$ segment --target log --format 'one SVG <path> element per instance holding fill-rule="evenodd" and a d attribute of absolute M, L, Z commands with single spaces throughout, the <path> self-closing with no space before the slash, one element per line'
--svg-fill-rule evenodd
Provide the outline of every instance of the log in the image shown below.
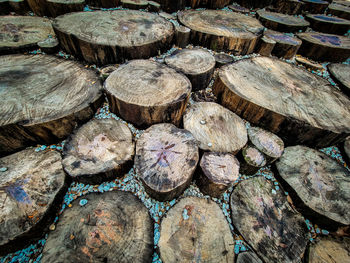
<path fill-rule="evenodd" d="M 208 151 L 235 154 L 247 144 L 247 131 L 243 120 L 235 114 L 227 109 L 216 103 L 210 102 L 200 102 L 194 104 L 186 109 L 183 119 L 184 128 L 190 131 L 199 143 L 199 147 L 201 150 Z"/>
<path fill-rule="evenodd" d="M 34 13 L 35 14 L 39 16 L 48 16 L 49 14 L 47 9 L 46 8 L 46 0 L 27 0 L 30 8 Z"/>
<path fill-rule="evenodd" d="M 198 147 L 192 134 L 186 130 L 180 129 L 173 125 L 164 123 L 154 125 L 149 128 L 141 135 L 136 144 L 135 167 L 136 171 L 140 178 L 144 186 L 146 191 L 151 197 L 161 201 L 171 200 L 179 196 L 190 184 L 199 159 Z"/>
<path fill-rule="evenodd" d="M 350 6 L 345 6 L 338 4 L 331 4 L 328 6 L 327 13 L 328 14 L 332 14 L 330 15 L 336 16 L 340 18 L 344 18 L 345 19 L 350 20 Z"/>
<path fill-rule="evenodd" d="M 181 48 L 185 48 L 189 43 L 191 30 L 188 28 L 184 26 L 178 25 L 179 26 L 175 26 L 175 45 Z"/>
<path fill-rule="evenodd" d="M 257 53 L 263 56 L 270 56 L 276 44 L 276 41 L 272 39 L 265 36 L 261 37 L 263 38 L 260 38 L 259 42 L 256 48 L 256 53 Z"/>
<path fill-rule="evenodd" d="M 43 231 L 47 230 L 48 226 L 53 220 L 65 193 L 68 187 L 65 174 L 62 167 L 60 153 L 53 151 L 46 153 L 42 152 L 36 153 L 33 148 L 29 148 L 23 151 L 4 157 L 0 159 L 0 167 L 7 169 L 0 172 L 1 179 L 0 184 L 0 255 L 2 256 L 20 249 L 42 236 Z"/>
<path fill-rule="evenodd" d="M 157 15 L 149 13 L 131 10 L 119 10 L 115 11 L 78 12 L 64 15 L 56 18 L 52 24 L 63 49 L 68 53 L 70 53 L 90 63 L 100 64 L 110 64 L 118 62 L 122 62 L 129 59 L 146 58 L 157 55 L 159 52 L 167 50 L 171 43 L 173 38 L 174 31 L 172 23 Z"/>
<path fill-rule="evenodd" d="M 256 14 L 260 22 L 266 27 L 270 29 L 282 32 L 292 32 L 305 31 L 308 26 L 310 26 L 310 23 L 302 18 L 280 13 L 272 12 L 264 10 L 258 10 Z"/>
<path fill-rule="evenodd" d="M 188 100 L 190 96 L 191 88 L 191 83 L 185 76 L 162 64 L 148 60 L 134 60 L 130 62 L 122 65 L 109 76 L 105 82 L 104 86 L 110 105 L 110 109 L 119 116 L 139 127 L 146 127 L 156 123 L 168 122 L 179 125 Z"/>
<path fill-rule="evenodd" d="M 316 14 L 308 14 L 307 16 L 306 14 L 306 19 L 310 22 L 312 30 L 313 29 L 319 32 L 335 34 L 339 35 L 343 35 L 348 32 L 348 29 L 350 29 L 350 21 L 345 19 L 331 16 Z"/>
<path fill-rule="evenodd" d="M 133 141 L 133 136 L 128 126 L 121 122 L 112 118 L 110 119 L 95 119 L 88 122 L 73 133 L 67 140 L 63 149 L 63 159 L 62 163 L 64 168 L 67 173 L 73 180 L 87 184 L 99 184 L 105 181 L 109 181 L 113 180 L 118 176 L 122 176 L 129 171 L 133 164 L 134 151 L 135 145 Z"/>
<path fill-rule="evenodd" d="M 228 8 L 235 12 L 241 13 L 244 14 L 248 14 L 250 13 L 250 9 L 243 7 L 235 3 L 232 3 L 234 4 L 228 6 Z"/>
<path fill-rule="evenodd" d="M 336 63 L 332 63 L 327 66 L 327 67 L 330 74 L 333 80 L 337 83 L 339 87 L 345 95 L 346 94 L 349 98 L 350 96 L 350 66 L 345 64 Z"/>
<path fill-rule="evenodd" d="M 118 6 L 120 1 L 118 0 L 85 0 L 88 5 L 96 7 L 109 8 L 114 8 Z"/>
<path fill-rule="evenodd" d="M 213 197 L 218 198 L 235 182 L 239 179 L 239 171 L 240 165 L 238 161 L 234 155 L 226 153 L 205 152 L 202 157 L 200 163 L 200 167 L 199 176 L 196 182 L 202 193 Z"/>
<path fill-rule="evenodd" d="M 237 255 L 237 259 L 236 263 L 263 263 L 255 253 L 251 251 L 247 251 L 249 252 L 242 252 Z"/>
<path fill-rule="evenodd" d="M 234 2 L 238 3 L 238 4 L 247 8 L 254 8 L 252 9 L 263 8 L 269 6 L 275 1 L 273 0 L 235 0 Z"/>
<path fill-rule="evenodd" d="M 321 148 L 326 146 L 333 145 L 342 140 L 350 134 L 350 110 L 348 106 L 350 101 L 347 97 L 337 90 L 326 80 L 303 69 L 277 59 L 266 57 L 257 57 L 241 60 L 221 68 L 212 89 L 221 104 L 248 121 L 253 125 L 257 125 L 276 134 L 288 145 L 303 144 Z"/>
<path fill-rule="evenodd" d="M 158 3 L 154 1 L 148 1 L 148 10 L 151 12 L 156 12 L 158 13 L 160 11 L 161 7 L 162 6 Z"/>
<path fill-rule="evenodd" d="M 261 259 L 265 262 L 299 262 L 303 256 L 308 242 L 308 232 L 303 217 L 291 208 L 283 192 L 275 190 L 272 182 L 268 181 L 261 176 L 258 176 L 241 182 L 235 187 L 231 195 L 230 204 L 232 216 L 232 223 Z"/>
<path fill-rule="evenodd" d="M 96 110 L 103 103 L 102 88 L 97 76 L 94 72 L 85 68 L 76 62 L 45 55 L 9 55 L 0 57 L 0 83 L 1 87 L 0 106 L 0 155 L 20 150 L 30 145 L 56 143 L 63 140 L 72 132 L 76 125 L 81 124 L 92 118 Z"/>
<path fill-rule="evenodd" d="M 121 4 L 123 8 L 128 8 L 134 10 L 143 9 L 147 9 L 148 5 L 148 1 L 142 0 L 121 0 Z"/>
<path fill-rule="evenodd" d="M 105 81 L 107 79 L 110 74 L 116 70 L 117 70 L 118 66 L 114 65 L 109 65 L 105 66 L 101 68 L 100 69 L 99 71 L 100 75 L 100 79 L 101 77 L 102 81 Z"/>
<path fill-rule="evenodd" d="M 349 166 L 350 164 L 350 136 L 346 138 L 344 142 L 342 147 L 341 148 L 343 155 L 344 160 Z"/>
<path fill-rule="evenodd" d="M 216 68 L 220 68 L 220 67 L 230 63 L 234 62 L 234 61 L 233 57 L 227 54 L 223 53 L 216 53 L 214 57 L 216 62 L 215 66 Z"/>
<path fill-rule="evenodd" d="M 150 216 L 147 209 L 138 198 L 130 193 L 121 191 L 106 192 L 102 195 L 98 193 L 92 193 L 84 196 L 86 204 L 83 206 L 79 204 L 83 199 L 81 198 L 74 201 L 71 208 L 65 210 L 58 222 L 55 231 L 50 232 L 43 251 L 41 262 L 45 263 L 50 262 L 134 262 L 138 263 L 151 262 L 153 251 L 153 221 Z"/>
<path fill-rule="evenodd" d="M 37 42 L 44 40 L 50 36 L 54 36 L 54 32 L 52 28 L 51 23 L 49 19 L 37 17 L 27 16 L 2 16 L 0 19 L 0 33 L 2 37 L 0 39 L 0 55 L 8 54 L 13 53 L 17 53 L 34 49 L 38 48 Z"/>
<path fill-rule="evenodd" d="M 49 16 L 54 17 L 56 17 L 67 13 L 83 11 L 85 3 L 85 0 L 46 0 L 46 4 L 45 8 L 47 9 Z"/>
<path fill-rule="evenodd" d="M 42 41 L 39 41 L 37 44 L 40 49 L 47 54 L 51 54 L 56 53 L 59 49 L 59 43 L 57 39 L 52 37 L 50 37 Z"/>
<path fill-rule="evenodd" d="M 316 71 L 318 70 L 323 71 L 324 69 L 322 64 L 318 63 L 315 62 L 303 57 L 299 55 L 298 54 L 295 58 L 295 60 L 297 63 L 302 65 L 307 68 L 307 69 L 312 71 L 312 70 Z"/>
<path fill-rule="evenodd" d="M 154 0 L 157 2 L 161 4 L 161 9 L 165 11 L 166 12 L 171 13 L 179 11 L 177 10 L 181 10 L 185 9 L 186 0 L 175 0 L 177 1 L 171 0 Z"/>
<path fill-rule="evenodd" d="M 191 6 L 192 10 L 193 9 L 201 7 L 204 7 L 212 9 L 219 9 L 223 8 L 231 2 L 230 0 L 187 0 L 188 4 L 186 5 Z"/>
<path fill-rule="evenodd" d="M 203 49 L 182 49 L 174 52 L 169 56 L 165 58 L 165 62 L 169 67 L 173 68 L 177 71 L 183 73 L 190 81 L 192 85 L 192 90 L 195 91 L 207 88 L 208 85 L 212 77 L 215 67 L 215 58 L 210 52 Z"/>
<path fill-rule="evenodd" d="M 207 10 L 193 11 L 189 10 L 180 13 L 178 16 L 180 23 L 191 29 L 191 43 L 209 48 L 215 51 L 228 51 L 232 52 L 236 55 L 243 55 L 252 53 L 264 28 L 256 18 L 237 13 L 219 10 Z"/>
<path fill-rule="evenodd" d="M 304 3 L 300 0 L 276 0 L 274 3 L 275 10 L 276 12 L 290 15 L 299 15 L 303 9 Z"/>
<path fill-rule="evenodd" d="M 323 14 L 327 8 L 329 4 L 327 1 L 319 0 L 301 0 L 304 2 L 303 11 L 306 12 L 313 14 Z"/>
<path fill-rule="evenodd" d="M 258 172 L 259 169 L 265 166 L 266 166 L 267 162 L 265 155 L 255 147 L 251 145 L 250 145 L 243 147 L 242 151 L 238 154 L 238 158 L 240 162 L 240 174 L 251 175 L 253 175 Z"/>
<path fill-rule="evenodd" d="M 350 1 L 346 0 L 333 0 L 332 3 L 341 5 L 345 6 L 350 7 Z"/>
<path fill-rule="evenodd" d="M 350 225 L 350 214 L 349 203 L 350 193 L 348 190 L 350 186 L 350 172 L 325 154 L 316 150 L 303 146 L 293 146 L 286 148 L 283 155 L 275 164 L 275 175 L 282 185 L 285 190 L 289 192 L 295 205 L 303 214 L 307 218 L 319 226 L 324 227 L 330 230 L 336 230 L 338 226 Z"/>
<path fill-rule="evenodd" d="M 27 0 L 9 0 L 9 4 L 11 9 L 17 14 L 24 15 L 30 10 Z"/>
<path fill-rule="evenodd" d="M 180 200 L 175 206 L 171 208 L 162 220 L 160 228 L 159 250 L 162 262 L 234 262 L 235 257 L 234 250 L 234 241 L 227 221 L 219 206 L 214 202 L 209 199 L 203 199 L 196 197 L 187 197 Z"/>
<path fill-rule="evenodd" d="M 342 36 L 338 36 L 333 34 L 329 34 L 314 32 L 309 32 L 305 33 L 298 33 L 297 36 L 302 40 L 302 44 L 298 52 L 299 54 L 317 61 L 342 62 L 346 60 L 350 55 L 350 39 L 346 37 Z"/>

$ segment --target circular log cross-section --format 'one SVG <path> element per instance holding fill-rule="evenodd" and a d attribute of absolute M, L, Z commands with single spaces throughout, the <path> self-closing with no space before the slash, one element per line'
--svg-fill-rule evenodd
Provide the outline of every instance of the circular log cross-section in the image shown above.
<path fill-rule="evenodd" d="M 186 75 L 191 82 L 193 91 L 207 88 L 208 85 L 212 77 L 215 67 L 215 59 L 213 55 L 209 52 L 203 49 L 184 49 L 176 51 L 171 55 L 165 58 L 165 63 L 179 72 L 181 72 Z"/>
<path fill-rule="evenodd" d="M 350 262 L 350 237 L 342 237 L 338 238 L 330 237 L 323 237 L 318 239 L 310 244 L 307 254 L 306 253 L 307 262 L 312 263 L 320 263 L 320 262 L 324 263 L 343 262 Z"/>
<path fill-rule="evenodd" d="M 254 146 L 249 145 L 245 147 L 244 147 L 240 153 L 239 152 L 238 156 L 240 163 L 240 174 L 251 175 L 253 175 L 258 172 L 259 169 L 263 167 L 267 164 L 266 156 Z"/>
<path fill-rule="evenodd" d="M 302 41 L 296 37 L 289 36 L 282 33 L 270 30 L 268 30 L 264 33 L 264 37 L 268 38 L 276 42 L 276 43 L 273 48 L 271 54 L 278 57 L 286 59 L 292 59 L 297 53 L 302 43 Z"/>
<path fill-rule="evenodd" d="M 87 123 L 77 130 L 68 139 L 64 146 L 62 163 L 65 170 L 75 181 L 91 184 L 97 184 L 106 181 L 115 179 L 117 175 L 122 176 L 133 166 L 134 148 L 133 136 L 129 128 L 122 122 L 112 118 L 99 120 L 95 119 Z"/>
<path fill-rule="evenodd" d="M 350 134 L 350 99 L 336 89 L 326 80 L 318 76 L 298 67 L 280 60 L 267 57 L 256 57 L 239 61 L 220 68 L 213 90 L 220 103 L 253 124 L 266 129 L 278 135 L 288 145 L 302 144 L 311 145 L 319 148 L 335 144 L 344 139 Z"/>
<path fill-rule="evenodd" d="M 327 8 L 329 4 L 327 1 L 321 0 L 302 0 L 304 3 L 303 7 L 303 11 L 310 12 L 308 13 L 315 14 L 323 14 L 326 9 Z"/>
<path fill-rule="evenodd" d="M 66 177 L 62 167 L 60 153 L 53 151 L 46 153 L 42 152 L 36 153 L 32 147 L 23 151 L 4 157 L 0 159 L 0 166 L 2 169 L 0 175 L 0 256 L 15 251 L 25 246 L 35 238 L 42 236 L 43 231 L 52 221 L 63 199 L 67 186 L 65 179 Z"/>
<path fill-rule="evenodd" d="M 205 151 L 228 153 L 235 154 L 247 144 L 247 130 L 242 119 L 234 113 L 218 104 L 213 102 L 199 102 L 192 105 L 186 110 L 183 118 L 184 128 L 190 131 L 199 143 L 199 148 Z"/>
<path fill-rule="evenodd" d="M 85 12 L 72 13 L 57 17 L 53 22 L 53 26 L 60 42 L 65 51 L 81 58 L 90 63 L 103 64 L 110 64 L 118 62 L 122 62 L 128 59 L 148 58 L 157 55 L 159 51 L 163 51 L 167 50 L 173 40 L 174 30 L 172 23 L 161 17 L 155 14 L 131 10 L 118 10 L 116 11 L 107 11 Z"/>
<path fill-rule="evenodd" d="M 178 128 L 171 124 L 156 124 L 147 129 L 138 140 L 136 144 L 135 164 L 136 170 L 144 186 L 147 193 L 152 197 L 160 201 L 172 200 L 174 198 L 179 196 L 190 184 L 199 159 L 198 147 L 193 136 L 189 131 Z"/>
<path fill-rule="evenodd" d="M 101 104 L 103 100 L 100 83 L 96 74 L 76 62 L 45 55 L 9 55 L 0 57 L 0 84 L 1 88 L 0 95 L 0 155 L 8 152 L 12 152 L 30 145 L 55 143 L 65 138 L 72 132 L 76 125 L 87 121 L 92 118 L 96 110 Z"/>
<path fill-rule="evenodd" d="M 185 11 L 178 14 L 178 19 L 182 24 L 191 29 L 191 42 L 196 45 L 204 46 L 216 51 L 230 51 L 237 55 L 243 55 L 252 53 L 264 28 L 257 19 L 238 13 L 219 10 L 202 10 L 198 11 Z"/>
<path fill-rule="evenodd" d="M 196 197 L 187 197 L 180 200 L 175 206 L 170 209 L 162 220 L 160 228 L 160 237 L 158 245 L 160 253 L 160 257 L 163 262 L 171 263 L 180 262 L 234 262 L 235 257 L 234 250 L 234 241 L 227 221 L 219 206 L 214 202 L 209 199 L 205 199 Z"/>
<path fill-rule="evenodd" d="M 331 76 L 333 79 L 338 85 L 345 95 L 346 94 L 350 99 L 350 65 L 337 63 L 338 64 L 329 64 L 327 67 Z"/>
<path fill-rule="evenodd" d="M 170 122 L 176 125 L 180 124 L 181 118 L 184 111 L 191 92 L 191 83 L 185 76 L 162 64 L 148 60 L 134 60 L 121 66 L 108 77 L 104 85 L 112 111 L 124 119 L 134 124 L 139 127 L 146 127 L 156 123 L 166 122 Z"/>
<path fill-rule="evenodd" d="M 233 57 L 227 54 L 223 53 L 217 53 L 217 55 L 216 53 L 214 57 L 216 62 L 215 68 L 219 68 L 224 65 L 234 62 L 234 61 Z"/>
<path fill-rule="evenodd" d="M 72 207 L 64 211 L 59 220 L 55 230 L 50 232 L 43 251 L 41 262 L 45 263 L 56 262 L 113 262 L 111 263 L 124 262 L 143 263 L 152 261 L 153 247 L 153 222 L 146 207 L 134 196 L 130 193 L 121 191 L 115 191 L 102 194 L 94 193 L 89 194 L 83 197 L 86 204 L 82 206 L 80 203 L 81 199 L 77 199 L 72 203 Z"/>
<path fill-rule="evenodd" d="M 315 30 L 315 31 L 332 34 L 342 35 L 346 33 L 347 33 L 350 28 L 350 21 L 342 18 L 331 16 L 319 14 L 308 14 L 307 16 L 306 14 L 306 19 L 310 22 L 311 28 Z"/>
<path fill-rule="evenodd" d="M 327 13 L 328 14 L 330 14 L 336 16 L 340 18 L 344 18 L 345 19 L 350 20 L 350 6 L 345 6 L 338 4 L 331 4 L 328 6 Z M 350 2 L 349 3 L 350 5 Z"/>

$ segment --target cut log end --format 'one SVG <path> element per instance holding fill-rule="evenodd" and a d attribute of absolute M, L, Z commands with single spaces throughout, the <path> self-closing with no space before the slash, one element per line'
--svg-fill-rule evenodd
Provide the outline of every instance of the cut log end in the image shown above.
<path fill-rule="evenodd" d="M 242 152 L 238 155 L 240 162 L 240 174 L 251 175 L 257 173 L 260 168 L 264 167 L 267 163 L 267 161 L 265 155 L 260 151 L 256 148 L 252 146 L 247 146 L 242 149 Z"/>

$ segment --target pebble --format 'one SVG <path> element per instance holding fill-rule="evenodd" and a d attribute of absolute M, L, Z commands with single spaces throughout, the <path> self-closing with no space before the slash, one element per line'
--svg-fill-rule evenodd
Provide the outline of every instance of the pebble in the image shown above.
<path fill-rule="evenodd" d="M 203 125 L 207 123 L 206 122 L 205 120 L 201 120 L 200 123 L 201 124 Z"/>
<path fill-rule="evenodd" d="M 208 143 L 208 147 L 212 147 L 212 143 Z"/>
<path fill-rule="evenodd" d="M 85 206 L 87 204 L 88 200 L 86 199 L 81 199 L 79 203 L 80 206 Z"/>
<path fill-rule="evenodd" d="M 6 167 L 1 167 L 0 170 L 0 172 L 5 172 L 9 169 Z"/>
<path fill-rule="evenodd" d="M 55 224 L 51 224 L 49 228 L 49 230 L 54 231 L 56 227 Z"/>

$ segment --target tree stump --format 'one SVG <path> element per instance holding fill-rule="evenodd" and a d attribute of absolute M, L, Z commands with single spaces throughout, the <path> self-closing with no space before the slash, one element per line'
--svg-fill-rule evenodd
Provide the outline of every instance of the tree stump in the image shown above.
<path fill-rule="evenodd" d="M 329 34 L 314 32 L 309 32 L 305 33 L 300 33 L 296 35 L 302 40 L 302 44 L 300 49 L 298 53 L 304 56 L 318 61 L 339 62 L 345 61 L 350 55 L 350 39 L 346 37 L 342 36 L 338 36 L 333 34 Z"/>
<path fill-rule="evenodd" d="M 276 0 L 274 3 L 275 10 L 276 12 L 291 15 L 296 15 L 300 14 L 303 8 L 304 4 L 301 0 Z"/>
<path fill-rule="evenodd" d="M 161 9 L 165 11 L 166 12 L 171 13 L 179 11 L 177 10 L 181 10 L 185 9 L 186 0 L 175 0 L 177 1 L 171 0 L 154 0 L 157 2 L 161 4 Z"/>
<path fill-rule="evenodd" d="M 235 154 L 247 144 L 247 131 L 244 123 L 242 119 L 232 112 L 216 103 L 210 102 L 200 102 L 192 105 L 186 110 L 183 118 L 184 128 L 190 131 L 199 143 L 199 147 L 201 150 L 208 151 Z"/>
<path fill-rule="evenodd" d="M 180 124 L 181 118 L 184 111 L 191 92 L 191 83 L 186 77 L 165 65 L 148 60 L 134 60 L 121 66 L 108 77 L 104 85 L 110 105 L 112 111 L 124 119 L 140 127 L 146 127 L 156 123 L 166 122 L 170 122 L 176 125 Z"/>
<path fill-rule="evenodd" d="M 146 130 L 137 141 L 136 145 L 135 168 L 144 186 L 147 193 L 152 197 L 160 201 L 172 200 L 180 195 L 190 184 L 199 159 L 198 147 L 192 134 L 188 130 L 179 129 L 175 126 L 171 124 L 156 124 Z"/>
<path fill-rule="evenodd" d="M 203 49 L 184 49 L 176 51 L 169 56 L 165 58 L 165 63 L 169 66 L 173 68 L 177 71 L 183 73 L 190 81 L 192 85 L 192 90 L 195 91 L 207 88 L 208 85 L 212 77 L 215 67 L 215 59 L 213 55 L 209 52 Z"/>
<path fill-rule="evenodd" d="M 71 208 L 65 210 L 57 224 L 55 231 L 50 232 L 43 251 L 41 262 L 133 262 L 138 263 L 149 262 L 152 260 L 153 248 L 153 222 L 146 207 L 134 196 L 130 193 L 121 191 L 115 191 L 102 194 L 94 193 L 89 194 L 83 197 L 87 202 L 84 206 L 79 205 L 81 198 L 74 201 Z"/>
<path fill-rule="evenodd" d="M 200 45 L 216 51 L 230 51 L 237 55 L 243 55 L 252 53 L 264 28 L 256 18 L 237 13 L 218 10 L 202 10 L 198 11 L 185 11 L 178 14 L 178 19 L 182 24 L 191 29 L 191 42 L 195 45 Z"/>
<path fill-rule="evenodd" d="M 57 39 L 52 37 L 50 37 L 42 41 L 39 41 L 37 44 L 40 49 L 47 54 L 51 54 L 56 53 L 59 49 L 59 43 Z"/>
<path fill-rule="evenodd" d="M 216 62 L 215 67 L 218 68 L 219 68 L 224 65 L 234 62 L 233 56 L 232 58 L 230 55 L 223 53 L 218 53 L 217 55 L 216 53 L 214 57 Z"/>
<path fill-rule="evenodd" d="M 66 172 L 71 176 L 74 181 L 90 184 L 99 184 L 105 181 L 114 180 L 117 176 L 121 176 L 129 171 L 133 164 L 134 150 L 135 146 L 133 140 L 133 136 L 129 128 L 123 123 L 114 119 L 103 119 L 101 120 L 95 119 L 87 123 L 77 130 L 69 137 L 64 146 L 63 155 L 63 166 Z"/>
<path fill-rule="evenodd" d="M 199 177 L 196 182 L 200 189 L 202 193 L 209 195 L 213 197 L 218 198 L 239 178 L 239 172 L 240 164 L 234 155 L 226 153 L 221 153 L 205 152 L 202 157 L 200 163 L 200 168 Z"/>
<path fill-rule="evenodd" d="M 303 11 L 310 12 L 308 13 L 315 14 L 323 14 L 328 6 L 330 4 L 326 1 L 322 0 L 302 0 L 304 3 L 303 7 Z"/>
<path fill-rule="evenodd" d="M 96 7 L 109 8 L 114 8 L 118 6 L 119 4 L 119 0 L 85 0 L 88 5 Z"/>
<path fill-rule="evenodd" d="M 345 64 L 334 64 L 332 63 L 327 66 L 329 72 L 334 81 L 335 81 L 343 92 L 345 94 L 349 97 L 350 97 L 350 66 Z"/>
<path fill-rule="evenodd" d="M 337 226 L 350 225 L 350 214 L 349 203 L 350 193 L 348 190 L 350 186 L 350 172 L 336 162 L 325 154 L 316 150 L 303 146 L 295 146 L 286 148 L 281 158 L 276 162 L 275 175 L 280 181 L 285 190 L 289 192 L 297 208 L 302 212 L 304 216 L 320 226 L 336 230 Z"/>
<path fill-rule="evenodd" d="M 45 7 L 51 17 L 56 17 L 67 13 L 83 11 L 85 3 L 85 0 L 46 0 L 46 5 Z"/>
<path fill-rule="evenodd" d="M 127 8 L 135 10 L 142 9 L 147 9 L 148 5 L 148 1 L 142 0 L 121 0 L 121 3 L 123 8 Z"/>
<path fill-rule="evenodd" d="M 329 33 L 340 35 L 347 33 L 349 28 L 350 28 L 350 21 L 342 18 L 334 17 L 325 15 L 315 14 L 308 14 L 307 16 L 306 14 L 306 19 L 310 22 L 311 26 L 311 28 L 318 32 Z"/>
<path fill-rule="evenodd" d="M 237 255 L 237 259 L 236 263 L 263 263 L 255 253 L 251 251 L 247 251 L 249 252 L 242 252 Z"/>
<path fill-rule="evenodd" d="M 306 248 L 308 241 L 307 230 L 306 225 L 302 216 L 291 208 L 282 191 L 275 191 L 273 184 L 265 179 L 261 176 L 240 182 L 234 189 L 231 195 L 230 205 L 232 214 L 232 220 L 233 224 L 259 256 L 266 262 L 300 262 Z"/>
<path fill-rule="evenodd" d="M 162 220 L 160 228 L 160 234 L 159 245 L 160 257 L 163 262 L 234 262 L 235 257 L 234 250 L 234 241 L 227 221 L 219 206 L 214 202 L 209 199 L 203 199 L 196 197 L 187 197 L 180 200 L 175 206 L 170 209 Z"/>
<path fill-rule="evenodd" d="M 228 9 L 229 7 L 232 11 L 244 14 L 249 14 L 250 12 L 251 11 L 247 8 L 246 8 L 234 3 L 234 4 L 228 6 Z"/>
<path fill-rule="evenodd" d="M 185 48 L 189 43 L 190 36 L 191 30 L 188 28 L 184 26 L 178 25 L 179 26 L 175 26 L 175 42 L 176 46 L 180 47 L 181 48 Z"/>
<path fill-rule="evenodd" d="M 263 56 L 270 56 L 276 44 L 276 41 L 272 39 L 265 36 L 264 36 L 261 38 L 260 39 L 256 49 L 256 53 L 257 53 Z"/>
<path fill-rule="evenodd" d="M 265 166 L 266 166 L 267 162 L 265 155 L 255 147 L 250 145 L 249 145 L 245 147 L 244 147 L 238 156 L 240 163 L 240 174 L 251 175 L 253 175 L 258 172 L 259 169 Z"/>
<path fill-rule="evenodd" d="M 350 132 L 350 110 L 348 106 L 350 101 L 347 97 L 330 85 L 328 81 L 301 68 L 279 60 L 267 57 L 256 57 L 248 59 L 241 60 L 221 68 L 212 90 L 221 104 L 239 115 L 254 125 L 258 125 L 278 135 L 287 145 L 304 144 L 320 148 L 331 145 L 343 140 Z"/>
<path fill-rule="evenodd" d="M 345 19 L 350 20 L 350 6 L 345 6 L 338 4 L 331 4 L 328 6 L 327 13 L 328 14 L 332 14 L 330 15 L 336 16 L 340 18 L 344 18 Z"/>
<path fill-rule="evenodd" d="M 119 10 L 115 11 L 82 12 L 67 14 L 56 18 L 53 23 L 54 28 L 62 47 L 65 51 L 85 60 L 90 63 L 101 64 L 111 64 L 129 59 L 146 58 L 157 55 L 159 51 L 163 51 L 167 50 L 171 43 L 173 38 L 174 31 L 172 23 L 157 15 L 149 13 L 131 10 Z"/>
<path fill-rule="evenodd" d="M 39 238 L 42 234 L 45 228 L 50 224 L 56 213 L 67 189 L 66 177 L 62 167 L 60 153 L 53 151 L 46 153 L 42 152 L 38 153 L 31 148 L 5 157 L 0 159 L 0 167 L 7 169 L 0 172 L 0 251 L 0 255 L 5 255 L 10 252 L 13 252 L 27 245 L 35 238 Z"/>
<path fill-rule="evenodd" d="M 13 53 L 17 53 L 37 48 L 37 42 L 44 40 L 50 36 L 54 36 L 54 32 L 52 28 L 50 20 L 45 18 L 26 16 L 2 16 L 0 19 L 0 55 L 8 54 Z"/>
<path fill-rule="evenodd" d="M 270 29 L 282 32 L 290 32 L 305 31 L 306 29 L 310 24 L 310 23 L 302 18 L 297 17 L 285 14 L 284 14 L 273 12 L 262 10 L 258 10 L 256 14 L 260 22 L 266 27 Z"/>
<path fill-rule="evenodd" d="M 81 124 L 92 118 L 96 110 L 101 104 L 103 100 L 100 83 L 95 73 L 85 68 L 76 62 L 45 55 L 9 55 L 0 57 L 0 85 L 1 89 L 0 104 L 0 155 L 18 150 L 30 145 L 55 143 L 62 140 L 70 134 L 77 124 Z"/>

